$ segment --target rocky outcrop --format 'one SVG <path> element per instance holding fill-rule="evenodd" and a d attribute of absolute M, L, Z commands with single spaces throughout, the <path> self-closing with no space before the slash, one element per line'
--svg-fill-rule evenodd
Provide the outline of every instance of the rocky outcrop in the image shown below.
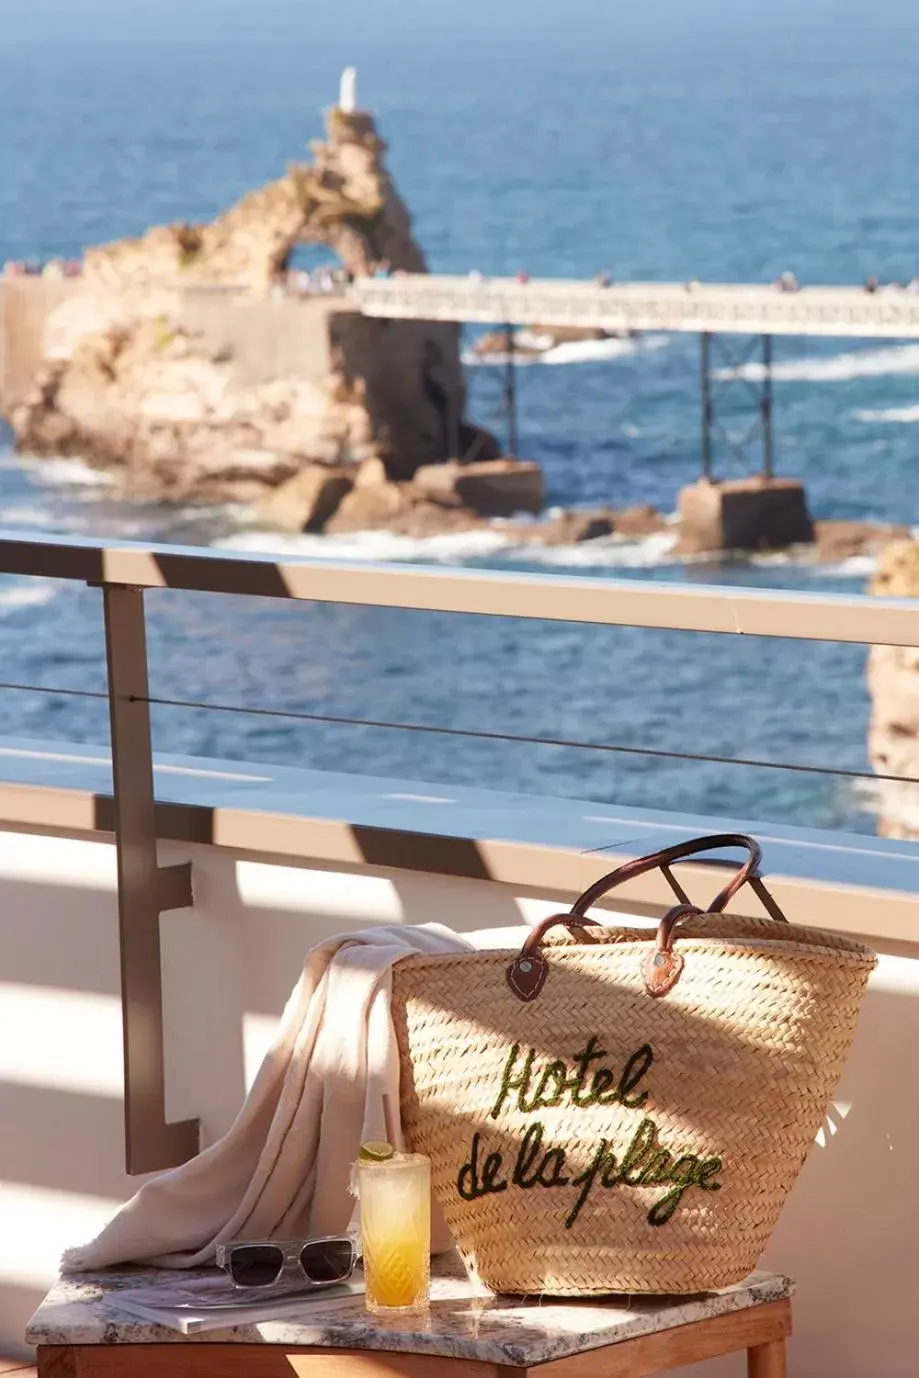
<path fill-rule="evenodd" d="M 36 454 L 77 454 L 110 472 L 130 494 L 169 500 L 250 500 L 297 472 L 306 461 L 352 462 L 374 451 L 373 429 L 358 383 L 349 383 L 329 364 L 299 378 L 293 371 L 273 378 L 239 368 L 233 349 L 214 348 L 205 335 L 175 323 L 177 313 L 166 308 L 151 318 L 139 301 L 136 314 L 126 321 L 80 339 L 69 357 L 48 362 L 23 404 L 12 412 L 11 420 L 20 448 Z"/>
<path fill-rule="evenodd" d="M 428 535 L 485 525 L 485 519 L 540 511 L 542 504 L 542 472 L 536 464 L 509 458 L 464 465 L 453 463 L 419 468 L 412 481 L 392 481 L 380 459 L 373 457 L 348 470 L 321 465 L 307 466 L 267 495 L 258 508 L 261 520 L 286 530 L 339 534 L 381 528 L 413 535 Z"/>
<path fill-rule="evenodd" d="M 190 279 L 212 285 L 245 286 L 265 292 L 286 268 L 298 243 L 325 243 L 337 254 L 345 270 L 358 277 L 370 273 L 375 264 L 385 261 L 395 270 L 426 272 L 424 255 L 412 236 L 409 214 L 385 167 L 385 144 L 379 137 L 371 114 L 335 108 L 327 117 L 327 140 L 312 143 L 313 163 L 292 165 L 284 176 L 249 194 L 212 222 L 192 225 L 186 222 L 153 228 L 139 238 L 123 240 L 86 251 L 83 275 L 91 282 L 123 290 Z"/>
<path fill-rule="evenodd" d="M 419 467 L 414 476 L 414 482 L 429 501 L 448 507 L 468 507 L 482 516 L 501 517 L 524 513 L 538 514 L 542 510 L 544 497 L 543 474 L 538 464 L 502 457 L 496 460 L 461 464 L 457 462 Z"/>
<path fill-rule="evenodd" d="M 504 328 L 487 332 L 478 338 L 472 352 L 482 358 L 495 355 L 502 356 L 507 355 L 512 341 L 514 353 L 524 359 L 531 357 L 536 358 L 561 344 L 578 343 L 588 341 L 600 341 L 613 338 L 629 338 L 629 331 L 609 332 L 599 328 L 555 325 L 549 326 L 537 325 L 515 330 L 512 335 Z"/>
<path fill-rule="evenodd" d="M 272 489 L 262 501 L 259 515 L 269 524 L 289 531 L 313 533 L 322 531 L 354 486 L 354 476 L 346 470 L 337 467 L 313 464 L 305 467 L 277 488 Z"/>
<path fill-rule="evenodd" d="M 819 563 L 834 563 L 860 556 L 873 558 L 882 553 L 889 544 L 909 538 L 908 527 L 872 522 L 819 520 L 814 523 L 815 531 L 816 557 Z"/>
<path fill-rule="evenodd" d="M 293 167 L 283 177 L 246 197 L 210 224 L 157 227 L 141 237 L 87 251 L 83 274 L 66 303 L 51 314 L 46 327 L 42 366 L 10 418 L 19 448 L 38 454 L 77 454 L 113 472 L 128 492 L 172 500 L 254 499 L 315 461 L 345 467 L 377 455 L 393 480 L 408 481 L 418 468 L 475 450 L 482 460 L 498 457 L 494 438 L 466 423 L 458 328 L 453 324 L 368 319 L 353 310 L 342 292 L 307 297 L 285 291 L 283 274 L 298 243 L 323 242 L 336 252 L 347 275 L 360 276 L 385 259 L 394 270 L 425 271 L 424 255 L 412 236 L 409 215 L 386 170 L 383 145 L 368 114 L 331 111 L 325 142 L 315 144 L 313 164 Z"/>
<path fill-rule="evenodd" d="M 868 683 L 871 706 L 868 747 L 871 766 L 877 773 L 919 779 L 919 648 L 876 646 L 871 648 L 868 659 Z M 886 597 L 919 598 L 919 545 L 913 539 L 890 544 L 882 554 L 870 588 L 873 594 Z M 883 835 L 896 838 L 919 838 L 919 786 L 886 781 L 879 785 L 880 810 L 878 830 Z"/>
<path fill-rule="evenodd" d="M 507 518 L 540 511 L 542 496 L 542 475 L 536 464 L 509 458 L 479 464 L 438 466 L 436 481 L 433 469 L 419 470 L 412 481 L 392 481 L 378 458 L 371 458 L 345 469 L 317 464 L 302 470 L 265 496 L 257 510 L 260 521 L 284 530 L 340 535 L 375 529 L 421 538 L 464 531 L 494 529 L 496 516 L 503 517 L 498 528 L 510 543 L 562 546 L 607 538 L 634 539 L 668 529 L 665 520 L 650 506 L 589 511 L 557 510 L 540 520 L 515 521 Z"/>

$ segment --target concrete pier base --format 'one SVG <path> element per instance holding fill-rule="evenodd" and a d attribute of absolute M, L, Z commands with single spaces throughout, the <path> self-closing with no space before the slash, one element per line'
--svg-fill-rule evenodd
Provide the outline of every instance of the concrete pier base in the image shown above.
<path fill-rule="evenodd" d="M 813 542 L 815 534 L 802 483 L 793 479 L 768 479 L 760 477 L 718 482 L 702 479 L 682 489 L 679 496 L 679 510 L 682 526 L 679 548 L 682 554 L 695 554 L 725 550 L 778 550 L 794 544 Z"/>

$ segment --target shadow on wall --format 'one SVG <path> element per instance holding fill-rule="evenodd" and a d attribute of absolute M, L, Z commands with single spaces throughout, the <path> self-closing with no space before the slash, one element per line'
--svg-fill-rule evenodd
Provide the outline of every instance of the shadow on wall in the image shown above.
<path fill-rule="evenodd" d="M 800 1176 L 763 1260 L 764 1266 L 793 1273 L 797 1281 L 795 1341 L 791 1350 L 791 1371 L 799 1378 L 824 1378 L 828 1374 L 913 1378 L 919 1346 L 919 1255 L 919 1193 L 916 1189 L 916 1148 L 919 1131 L 919 1107 L 911 1050 L 919 1046 L 919 960 L 883 956 L 863 1007 L 854 1047 L 823 1130 Z"/>
<path fill-rule="evenodd" d="M 53 1280 L 62 1248 L 92 1236 L 114 1209 L 147 1179 L 124 1173 L 119 961 L 114 848 L 109 843 L 0 832 L 0 1270 L 0 1352 L 20 1350 L 25 1324 Z M 521 923 L 517 902 L 498 886 L 415 874 L 398 877 L 271 866 L 202 847 L 161 849 L 162 862 L 193 858 L 197 908 L 162 916 L 168 1119 L 200 1116 L 205 1145 L 227 1130 L 241 1102 L 309 949 L 324 937 L 377 924 L 439 921 L 459 930 Z"/>

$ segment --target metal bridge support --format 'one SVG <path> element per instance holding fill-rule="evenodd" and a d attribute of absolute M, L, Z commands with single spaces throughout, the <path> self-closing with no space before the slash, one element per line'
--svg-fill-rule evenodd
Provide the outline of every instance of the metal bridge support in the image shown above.
<path fill-rule="evenodd" d="M 752 345 L 738 355 L 733 354 L 718 335 L 704 331 L 700 337 L 701 449 L 701 475 L 714 480 L 714 454 L 717 445 L 734 462 L 744 476 L 754 473 L 752 453 L 761 448 L 762 462 L 759 474 L 768 480 L 774 476 L 773 413 L 773 357 L 772 336 L 753 337 Z M 752 404 L 753 418 L 741 434 L 732 433 L 722 424 L 721 415 L 728 419 L 744 414 L 744 409 L 724 405 L 727 394 L 736 395 L 736 384 L 741 384 Z M 761 339 L 761 369 L 759 375 L 752 378 L 747 373 L 758 339 Z M 721 379 L 715 379 L 712 371 L 713 344 L 725 362 Z M 722 403 L 719 415 L 719 399 Z"/>
<path fill-rule="evenodd" d="M 712 430 L 714 418 L 711 384 L 711 336 L 709 332 L 703 332 L 700 337 L 701 349 L 701 454 L 702 476 L 709 480 L 712 476 Z"/>
<path fill-rule="evenodd" d="M 507 455 L 515 458 L 518 454 L 517 380 L 516 375 L 516 347 L 515 343 L 516 327 L 509 322 L 505 327 L 506 349 L 506 359 L 504 389 L 504 408 L 506 413 L 508 434 Z"/>
<path fill-rule="evenodd" d="M 762 337 L 763 357 L 763 372 L 760 410 L 763 447 L 763 477 L 769 481 L 774 477 L 773 456 L 772 401 L 772 336 L 767 334 Z"/>
<path fill-rule="evenodd" d="M 792 479 L 776 479 L 774 469 L 773 408 L 773 352 L 771 335 L 757 337 L 737 356 L 716 335 L 705 331 L 701 336 L 700 375 L 701 407 L 701 480 L 681 491 L 679 504 L 682 520 L 681 551 L 688 553 L 728 550 L 780 549 L 793 544 L 813 542 L 814 534 L 802 483 Z M 745 413 L 743 408 L 718 406 L 728 392 L 735 396 L 738 384 L 743 386 L 753 418 L 739 435 L 728 430 L 720 418 L 729 420 Z M 736 464 L 740 476 L 724 479 L 715 477 L 715 449 Z M 713 344 L 726 364 L 721 378 L 714 378 L 712 370 Z M 761 338 L 761 368 L 753 371 L 747 369 Z M 756 451 L 762 456 L 758 470 L 754 467 Z"/>

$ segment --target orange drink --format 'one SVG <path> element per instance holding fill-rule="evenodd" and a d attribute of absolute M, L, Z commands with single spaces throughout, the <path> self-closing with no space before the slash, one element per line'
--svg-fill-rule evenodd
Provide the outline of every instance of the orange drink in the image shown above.
<path fill-rule="evenodd" d="M 367 1310 L 376 1313 L 419 1310 L 427 1307 L 429 1298 L 431 1225 L 430 1218 L 430 1160 L 423 1155 L 390 1153 L 388 1157 L 368 1157 L 363 1149 L 358 1165 L 358 1187 Z M 369 1145 L 371 1149 L 380 1149 L 382 1145 Z"/>

